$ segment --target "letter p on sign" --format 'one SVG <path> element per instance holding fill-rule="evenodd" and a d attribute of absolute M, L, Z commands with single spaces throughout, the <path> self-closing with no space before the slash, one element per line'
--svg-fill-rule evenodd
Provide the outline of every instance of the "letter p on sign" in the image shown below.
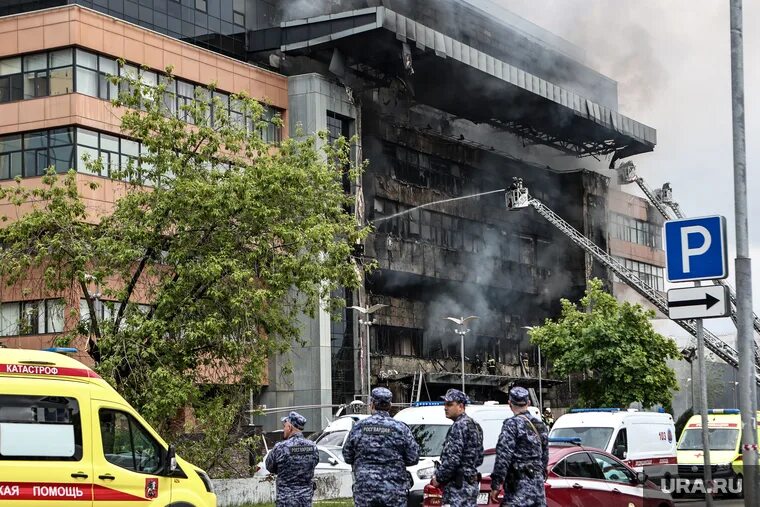
<path fill-rule="evenodd" d="M 671 282 L 693 281 L 726 278 L 728 274 L 726 233 L 725 218 L 721 216 L 703 217 L 669 221 L 665 222 L 665 244 L 667 267 L 667 279 Z"/>

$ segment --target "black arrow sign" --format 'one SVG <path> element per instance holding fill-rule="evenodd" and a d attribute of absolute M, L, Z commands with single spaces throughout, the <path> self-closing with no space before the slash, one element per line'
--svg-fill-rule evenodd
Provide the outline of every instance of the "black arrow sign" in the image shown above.
<path fill-rule="evenodd" d="M 709 294 L 705 294 L 705 298 L 703 299 L 688 300 L 678 301 L 669 301 L 668 304 L 669 307 L 685 307 L 705 305 L 707 311 L 709 309 L 721 300 Z"/>

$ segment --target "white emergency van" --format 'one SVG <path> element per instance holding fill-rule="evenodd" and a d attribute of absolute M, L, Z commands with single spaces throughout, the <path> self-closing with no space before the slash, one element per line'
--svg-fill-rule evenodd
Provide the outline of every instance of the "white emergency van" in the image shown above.
<path fill-rule="evenodd" d="M 420 460 L 418 464 L 407 468 L 410 473 L 413 483 L 407 504 L 411 507 L 422 504 L 423 490 L 434 474 L 434 461 L 439 459 L 448 430 L 453 421 L 445 417 L 444 402 L 419 402 L 414 406 L 399 411 L 394 417 L 408 425 L 420 446 Z M 492 401 L 481 404 L 468 404 L 465 412 L 480 425 L 483 431 L 483 442 L 485 453 L 484 462 L 478 470 L 482 473 L 491 473 L 495 460 L 495 448 L 504 420 L 514 415 L 508 405 Z M 540 411 L 531 405 L 529 412 L 540 420 Z"/>
<path fill-rule="evenodd" d="M 601 449 L 614 455 L 638 471 L 645 471 L 648 476 L 655 479 L 677 476 L 676 442 L 675 427 L 672 416 L 666 413 L 638 411 L 633 409 L 625 410 L 600 408 L 598 409 L 575 409 L 556 420 L 550 433 L 550 438 L 580 438 L 582 446 Z"/>

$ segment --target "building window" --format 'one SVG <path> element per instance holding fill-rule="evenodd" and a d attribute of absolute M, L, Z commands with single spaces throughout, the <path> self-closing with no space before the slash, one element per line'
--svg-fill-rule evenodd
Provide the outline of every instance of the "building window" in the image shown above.
<path fill-rule="evenodd" d="M 21 57 L 8 58 L 0 60 L 0 103 L 63 94 L 72 93 L 74 87 L 72 51 L 71 48 L 49 52 L 32 54 Z"/>
<path fill-rule="evenodd" d="M 656 249 L 662 249 L 662 228 L 661 226 L 620 214 L 616 213 L 610 213 L 610 233 L 612 238 L 643 245 Z"/>
<path fill-rule="evenodd" d="M 388 143 L 384 147 L 384 153 L 391 162 L 391 176 L 401 181 L 418 186 L 440 190 L 452 195 L 460 195 L 463 187 L 460 167 L 454 163 L 401 146 Z"/>
<path fill-rule="evenodd" d="M 422 349 L 423 330 L 393 326 L 378 325 L 372 327 L 371 331 L 373 332 L 371 347 L 371 353 L 386 355 L 407 356 L 419 357 Z"/>
<path fill-rule="evenodd" d="M 664 269 L 660 267 L 645 263 L 621 257 L 614 257 L 617 261 L 637 276 L 645 283 L 651 287 L 659 291 L 665 291 L 664 276 Z M 623 282 L 616 274 L 613 279 L 617 282 Z"/>
<path fill-rule="evenodd" d="M 0 305 L 0 336 L 11 336 L 62 333 L 64 329 L 64 302 L 60 299 L 46 299 L 33 301 L 5 302 Z"/>
<path fill-rule="evenodd" d="M 233 20 L 234 24 L 241 27 L 245 27 L 245 8 L 244 4 L 245 0 L 233 0 Z"/>
<path fill-rule="evenodd" d="M 205 12 L 207 11 L 207 1 L 205 0 L 195 0 L 195 8 L 198 10 Z"/>
<path fill-rule="evenodd" d="M 76 166 L 74 159 L 74 151 L 73 128 L 66 127 L 57 129 L 4 136 L 0 137 L 0 180 L 7 179 L 12 179 L 18 176 L 29 177 L 44 175 L 49 166 L 54 166 L 57 172 L 64 173 Z"/>

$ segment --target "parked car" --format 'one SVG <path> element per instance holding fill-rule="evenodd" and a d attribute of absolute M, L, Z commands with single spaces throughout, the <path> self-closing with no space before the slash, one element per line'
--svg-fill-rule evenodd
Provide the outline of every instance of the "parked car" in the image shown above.
<path fill-rule="evenodd" d="M 407 468 L 413 481 L 409 492 L 408 499 L 408 507 L 418 507 L 422 502 L 424 488 L 434 474 L 434 461 L 439 459 L 447 433 L 453 422 L 445 416 L 443 402 L 420 402 L 415 406 L 398 411 L 394 418 L 407 424 L 420 447 L 420 459 L 418 464 Z M 508 405 L 502 405 L 494 401 L 488 401 L 484 403 L 468 405 L 466 411 L 483 429 L 484 462 L 478 469 L 482 473 L 490 473 L 494 464 L 494 450 L 504 420 L 514 415 Z M 540 414 L 537 408 L 532 406 L 528 408 L 533 415 L 540 418 Z"/>
<path fill-rule="evenodd" d="M 352 468 L 351 465 L 346 464 L 342 455 L 342 450 L 340 447 L 330 446 L 318 446 L 319 456 L 319 462 L 315 470 L 315 474 L 321 474 L 341 472 L 351 472 Z M 266 455 L 263 460 L 257 464 L 256 470 L 254 476 L 264 477 L 270 475 L 265 466 Z"/>
<path fill-rule="evenodd" d="M 607 452 L 574 444 L 555 445 L 551 444 L 549 450 L 548 476 L 545 486 L 548 507 L 563 507 L 567 506 L 580 507 L 674 507 L 673 500 L 669 494 L 660 490 L 643 472 L 636 472 L 623 462 Z M 499 494 L 497 503 L 490 503 L 491 478 L 489 473 L 482 478 L 477 504 L 495 507 L 501 503 L 503 496 L 503 489 Z M 442 490 L 429 484 L 424 489 L 423 506 L 440 506 L 442 502 Z"/>
<path fill-rule="evenodd" d="M 342 448 L 353 425 L 360 420 L 369 417 L 369 415 L 361 414 L 353 414 L 339 417 L 325 427 L 319 435 L 314 439 L 316 443 L 323 446 L 336 447 Z"/>

